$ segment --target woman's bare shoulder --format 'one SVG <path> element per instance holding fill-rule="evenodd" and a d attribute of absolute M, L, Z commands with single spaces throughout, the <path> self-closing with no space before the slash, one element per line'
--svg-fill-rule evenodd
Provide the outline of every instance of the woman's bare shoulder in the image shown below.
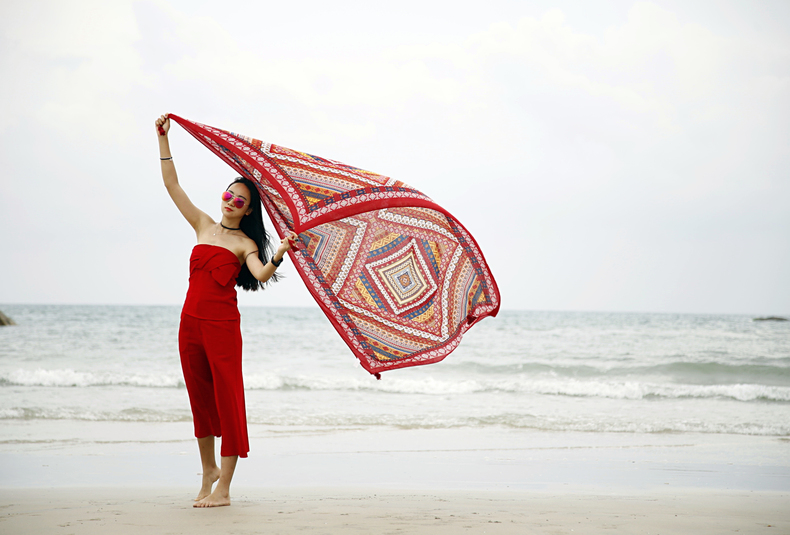
<path fill-rule="evenodd" d="M 244 257 L 253 252 L 258 250 L 258 245 L 252 239 L 245 235 L 237 236 L 235 242 L 235 248 L 237 253 L 240 253 L 239 256 Z"/>

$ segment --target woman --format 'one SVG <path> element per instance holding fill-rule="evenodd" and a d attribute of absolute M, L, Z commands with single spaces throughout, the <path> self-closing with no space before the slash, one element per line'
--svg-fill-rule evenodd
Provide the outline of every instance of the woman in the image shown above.
<path fill-rule="evenodd" d="M 222 194 L 222 218 L 218 223 L 193 204 L 179 184 L 168 142 L 170 122 L 166 114 L 155 122 L 159 135 L 161 168 L 165 186 L 180 212 L 195 230 L 198 244 L 194 247 L 190 261 L 190 285 L 182 312 L 179 333 L 179 351 L 190 402 L 203 470 L 201 489 L 195 501 L 194 507 L 209 507 L 230 505 L 229 489 L 238 457 L 247 457 L 248 443 L 242 374 L 240 321 L 234 284 L 255 292 L 268 280 L 276 281 L 275 271 L 297 236 L 293 233 L 282 240 L 274 255 L 269 258 L 270 242 L 263 226 L 260 197 L 254 184 L 246 178 L 237 178 Z M 216 465 L 214 443 L 216 436 L 222 436 L 220 468 Z"/>

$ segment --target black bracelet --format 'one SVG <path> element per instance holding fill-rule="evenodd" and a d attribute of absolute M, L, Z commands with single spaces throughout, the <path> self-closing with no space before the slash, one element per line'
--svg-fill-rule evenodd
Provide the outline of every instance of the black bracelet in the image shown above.
<path fill-rule="evenodd" d="M 282 263 L 284 259 L 284 257 L 279 260 L 281 261 L 275 261 L 274 256 L 273 256 L 270 261 L 276 268 L 280 266 Z"/>
<path fill-rule="evenodd" d="M 172 156 L 170 157 L 165 157 L 167 158 L 160 157 L 160 161 L 166 161 L 174 159 L 172 157 Z"/>

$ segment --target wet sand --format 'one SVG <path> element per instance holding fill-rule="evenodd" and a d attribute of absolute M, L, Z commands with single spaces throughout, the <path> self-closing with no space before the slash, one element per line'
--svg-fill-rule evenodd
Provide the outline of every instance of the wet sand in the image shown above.
<path fill-rule="evenodd" d="M 428 491 L 317 488 L 307 489 L 236 489 L 232 506 L 213 509 L 195 509 L 191 507 L 191 493 L 186 489 L 59 488 L 55 489 L 5 489 L 0 492 L 2 511 L 0 530 L 4 533 L 124 534 L 129 533 L 166 534 L 264 533 L 281 534 L 312 533 L 375 533 L 444 534 L 473 533 L 499 534 L 612 533 L 694 533 L 699 535 L 733 533 L 790 533 L 790 494 L 779 492 L 732 492 L 718 491 L 642 492 L 627 494 L 609 494 L 478 491 Z"/>
<path fill-rule="evenodd" d="M 452 430 L 401 430 L 264 433 L 253 434 L 255 446 L 248 459 L 240 460 L 231 490 L 232 506 L 207 510 L 191 508 L 200 483 L 199 462 L 194 439 L 174 439 L 189 430 L 164 431 L 154 426 L 80 424 L 85 440 L 74 444 L 61 441 L 23 444 L 24 424 L 5 431 L 8 437 L 0 453 L 0 533 L 141 533 L 150 534 L 255 533 L 530 534 L 585 533 L 663 534 L 790 533 L 790 441 L 785 437 L 757 437 L 726 435 L 558 433 Z"/>

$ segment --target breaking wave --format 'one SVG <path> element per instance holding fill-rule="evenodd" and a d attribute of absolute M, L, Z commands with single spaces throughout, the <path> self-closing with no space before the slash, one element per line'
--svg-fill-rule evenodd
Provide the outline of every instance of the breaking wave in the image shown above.
<path fill-rule="evenodd" d="M 485 393 L 503 393 L 621 399 L 633 400 L 655 398 L 675 399 L 684 398 L 717 398 L 748 402 L 755 401 L 790 402 L 790 387 L 747 383 L 717 384 L 700 384 L 673 382 L 660 382 L 627 378 L 601 376 L 585 378 L 558 377 L 554 374 L 517 375 L 454 380 L 450 376 L 446 379 L 436 379 L 432 377 L 406 378 L 385 376 L 383 381 L 375 381 L 371 377 L 287 375 L 271 373 L 245 373 L 245 387 L 249 390 L 310 390 L 367 391 L 394 394 L 447 395 Z M 44 369 L 20 370 L 0 374 L 0 386 L 51 387 L 66 387 L 79 388 L 105 386 L 119 386 L 149 388 L 185 388 L 181 374 L 127 374 L 106 372 L 98 373 L 76 371 L 71 369 L 49 370 Z"/>

